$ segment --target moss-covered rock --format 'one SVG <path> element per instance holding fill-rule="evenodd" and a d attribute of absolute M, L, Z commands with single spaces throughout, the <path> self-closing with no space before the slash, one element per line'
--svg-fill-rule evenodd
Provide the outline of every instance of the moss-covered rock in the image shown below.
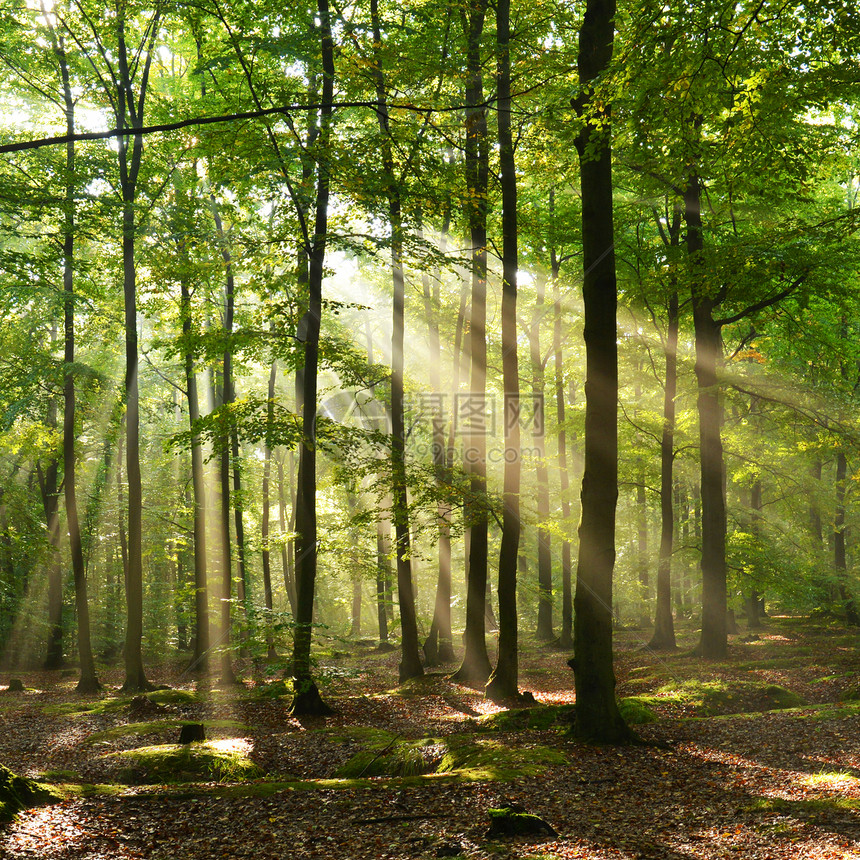
<path fill-rule="evenodd" d="M 24 809 L 43 804 L 57 801 L 59 797 L 48 787 L 37 782 L 18 776 L 0 764 L 0 821 L 9 820 L 18 812 Z"/>
<path fill-rule="evenodd" d="M 489 808 L 488 813 L 490 820 L 490 825 L 485 835 L 490 839 L 519 836 L 541 836 L 557 838 L 558 834 L 548 823 L 536 815 L 528 813 L 520 806 L 513 805 L 500 808 Z"/>

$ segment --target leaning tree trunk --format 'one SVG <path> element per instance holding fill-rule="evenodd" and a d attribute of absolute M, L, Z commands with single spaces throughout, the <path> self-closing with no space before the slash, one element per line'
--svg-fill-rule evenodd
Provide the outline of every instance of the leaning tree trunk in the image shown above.
<path fill-rule="evenodd" d="M 467 214 L 469 225 L 472 262 L 472 290 L 469 340 L 471 361 L 470 406 L 482 412 L 486 393 L 486 288 L 487 266 L 487 195 L 489 170 L 486 110 L 484 103 L 481 55 L 481 42 L 488 0 L 477 0 L 462 17 L 467 44 L 465 171 L 468 193 Z M 473 415 L 471 431 L 467 437 L 467 467 L 470 477 L 469 499 L 467 503 L 467 525 L 470 529 L 466 611 L 465 648 L 462 664 L 452 677 L 457 681 L 484 685 L 490 675 L 491 667 L 485 641 L 486 623 L 485 619 L 488 557 L 488 515 L 486 509 L 486 428 Z"/>
<path fill-rule="evenodd" d="M 598 742 L 623 742 L 632 735 L 617 707 L 612 651 L 612 583 L 615 554 L 615 517 L 618 492 L 617 435 L 617 400 L 618 386 L 616 312 L 617 303 L 614 244 L 611 156 L 608 108 L 591 102 L 593 81 L 608 68 L 613 50 L 615 0 L 588 0 L 579 37 L 578 72 L 582 91 L 577 105 L 587 120 L 576 142 L 579 155 L 582 210 L 584 337 L 586 348 L 586 397 L 584 469 L 581 496 L 580 541 L 574 609 L 575 614 L 573 667 L 576 691 L 576 719 L 572 730 L 577 737 Z"/>
<path fill-rule="evenodd" d="M 293 715 L 322 715 L 330 713 L 331 709 L 322 699 L 312 676 L 311 663 L 311 647 L 317 559 L 316 474 L 316 429 L 318 361 L 328 209 L 330 192 L 329 155 L 335 68 L 334 63 L 335 46 L 333 41 L 328 0 L 318 0 L 318 31 L 320 38 L 323 70 L 318 142 L 319 149 L 318 174 L 313 233 L 307 235 L 309 263 L 308 276 L 308 309 L 306 315 L 304 362 L 300 395 L 303 437 L 300 447 L 295 509 L 297 530 L 295 570 L 297 594 L 292 664 L 294 695 L 290 710 Z"/>
<path fill-rule="evenodd" d="M 517 569 L 520 534 L 520 480 L 521 474 L 519 381 L 516 314 L 518 249 L 517 238 L 517 192 L 514 149 L 511 127 L 510 0 L 497 0 L 497 36 L 499 53 L 497 83 L 497 117 L 503 210 L 502 215 L 503 241 L 503 284 L 501 315 L 501 328 L 503 360 L 505 458 L 503 497 L 504 505 L 498 579 L 499 631 L 497 664 L 486 686 L 486 696 L 495 702 L 518 700 L 518 669 Z"/>

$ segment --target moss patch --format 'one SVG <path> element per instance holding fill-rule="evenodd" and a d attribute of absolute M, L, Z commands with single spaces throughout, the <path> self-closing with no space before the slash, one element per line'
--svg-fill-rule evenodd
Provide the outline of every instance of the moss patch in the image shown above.
<path fill-rule="evenodd" d="M 165 744 L 106 754 L 112 758 L 116 758 L 124 765 L 118 775 L 118 781 L 127 784 L 150 784 L 203 781 L 240 781 L 261 778 L 265 773 L 243 753 L 233 750 L 223 750 L 208 744 Z"/>
<path fill-rule="evenodd" d="M 109 741 L 129 736 L 136 736 L 159 733 L 169 731 L 179 731 L 182 726 L 194 723 L 190 720 L 159 720 L 148 722 L 138 722 L 119 725 L 90 735 L 84 742 L 90 744 Z M 215 729 L 235 731 L 244 734 L 249 730 L 244 724 L 231 720 L 210 720 L 203 723 L 206 729 Z"/>
<path fill-rule="evenodd" d="M 575 705 L 567 704 L 565 705 L 543 705 L 527 708 L 510 709 L 481 717 L 477 721 L 479 731 L 491 731 L 510 732 L 531 730 L 542 731 L 565 726 L 572 717 Z"/>
<path fill-rule="evenodd" d="M 335 776 L 341 778 L 412 776 L 434 772 L 442 758 L 445 747 L 440 741 L 430 738 L 413 741 L 398 740 L 394 737 L 386 743 L 378 741 L 354 756 L 335 772 Z"/>
<path fill-rule="evenodd" d="M 55 802 L 60 799 L 56 792 L 47 786 L 37 782 L 18 776 L 0 764 L 0 821 L 10 820 L 18 812 L 24 809 L 47 803 Z"/>
<path fill-rule="evenodd" d="M 842 797 L 822 798 L 798 800 L 787 800 L 782 798 L 762 797 L 756 799 L 748 810 L 754 812 L 778 812 L 801 818 L 860 810 L 860 800 Z"/>

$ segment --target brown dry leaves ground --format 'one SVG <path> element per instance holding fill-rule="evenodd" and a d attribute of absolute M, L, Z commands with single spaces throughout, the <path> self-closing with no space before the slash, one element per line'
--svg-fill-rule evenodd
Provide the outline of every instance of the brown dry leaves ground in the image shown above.
<path fill-rule="evenodd" d="M 155 860 L 323 858 L 564 858 L 768 858 L 860 858 L 860 708 L 822 705 L 852 698 L 860 667 L 857 635 L 787 619 L 772 621 L 759 642 L 732 641 L 731 659 L 717 666 L 679 655 L 641 653 L 639 633 L 622 633 L 617 638 L 619 695 L 656 694 L 658 721 L 639 727 L 645 746 L 601 749 L 572 743 L 561 730 L 493 733 L 495 742 L 525 748 L 534 743 L 561 749 L 567 762 L 513 781 L 377 780 L 363 788 L 286 788 L 267 796 L 241 796 L 260 789 L 198 784 L 168 787 L 116 787 L 117 794 L 80 797 L 26 812 L 0 832 L 0 857 L 63 860 L 140 857 Z M 237 720 L 245 729 L 225 727 L 209 735 L 237 739 L 272 778 L 328 778 L 355 750 L 354 742 L 337 735 L 338 727 L 379 727 L 409 738 L 475 731 L 480 715 L 497 711 L 475 691 L 451 684 L 441 673 L 422 686 L 422 695 L 391 695 L 398 655 L 379 656 L 366 649 L 340 644 L 341 654 L 322 659 L 321 674 L 331 676 L 324 693 L 338 711 L 331 719 L 298 721 L 287 716 L 285 700 L 253 701 L 247 695 L 167 708 L 158 717 Z M 175 740 L 173 735 L 124 736 L 96 746 L 84 743 L 93 733 L 134 720 L 127 708 L 96 716 L 48 716 L 44 705 L 76 700 L 71 679 L 40 672 L 24 678 L 28 693 L 0 693 L 0 762 L 25 776 L 67 770 L 77 782 L 108 783 L 118 776 L 104 752 Z M 561 652 L 533 647 L 523 654 L 520 685 L 546 704 L 573 701 L 572 675 Z M 558 840 L 486 840 L 487 808 L 514 801 L 542 817 L 560 834 Z M 765 684 L 778 684 L 804 697 L 809 707 L 755 714 Z M 693 690 L 691 679 L 716 681 L 721 694 L 704 702 L 672 695 L 671 688 Z M 178 674 L 165 667 L 152 675 L 155 682 L 182 686 Z"/>

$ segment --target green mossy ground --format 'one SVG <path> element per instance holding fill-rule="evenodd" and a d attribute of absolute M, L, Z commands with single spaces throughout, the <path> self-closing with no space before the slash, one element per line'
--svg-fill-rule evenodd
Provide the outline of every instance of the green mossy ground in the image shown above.
<path fill-rule="evenodd" d="M 44 706 L 43 711 L 48 716 L 94 716 L 116 712 L 131 705 L 134 697 L 128 696 L 106 697 L 101 699 L 50 705 Z M 155 705 L 186 705 L 196 703 L 204 700 L 204 695 L 183 690 L 165 689 L 154 691 L 144 694 L 145 698 Z"/>

